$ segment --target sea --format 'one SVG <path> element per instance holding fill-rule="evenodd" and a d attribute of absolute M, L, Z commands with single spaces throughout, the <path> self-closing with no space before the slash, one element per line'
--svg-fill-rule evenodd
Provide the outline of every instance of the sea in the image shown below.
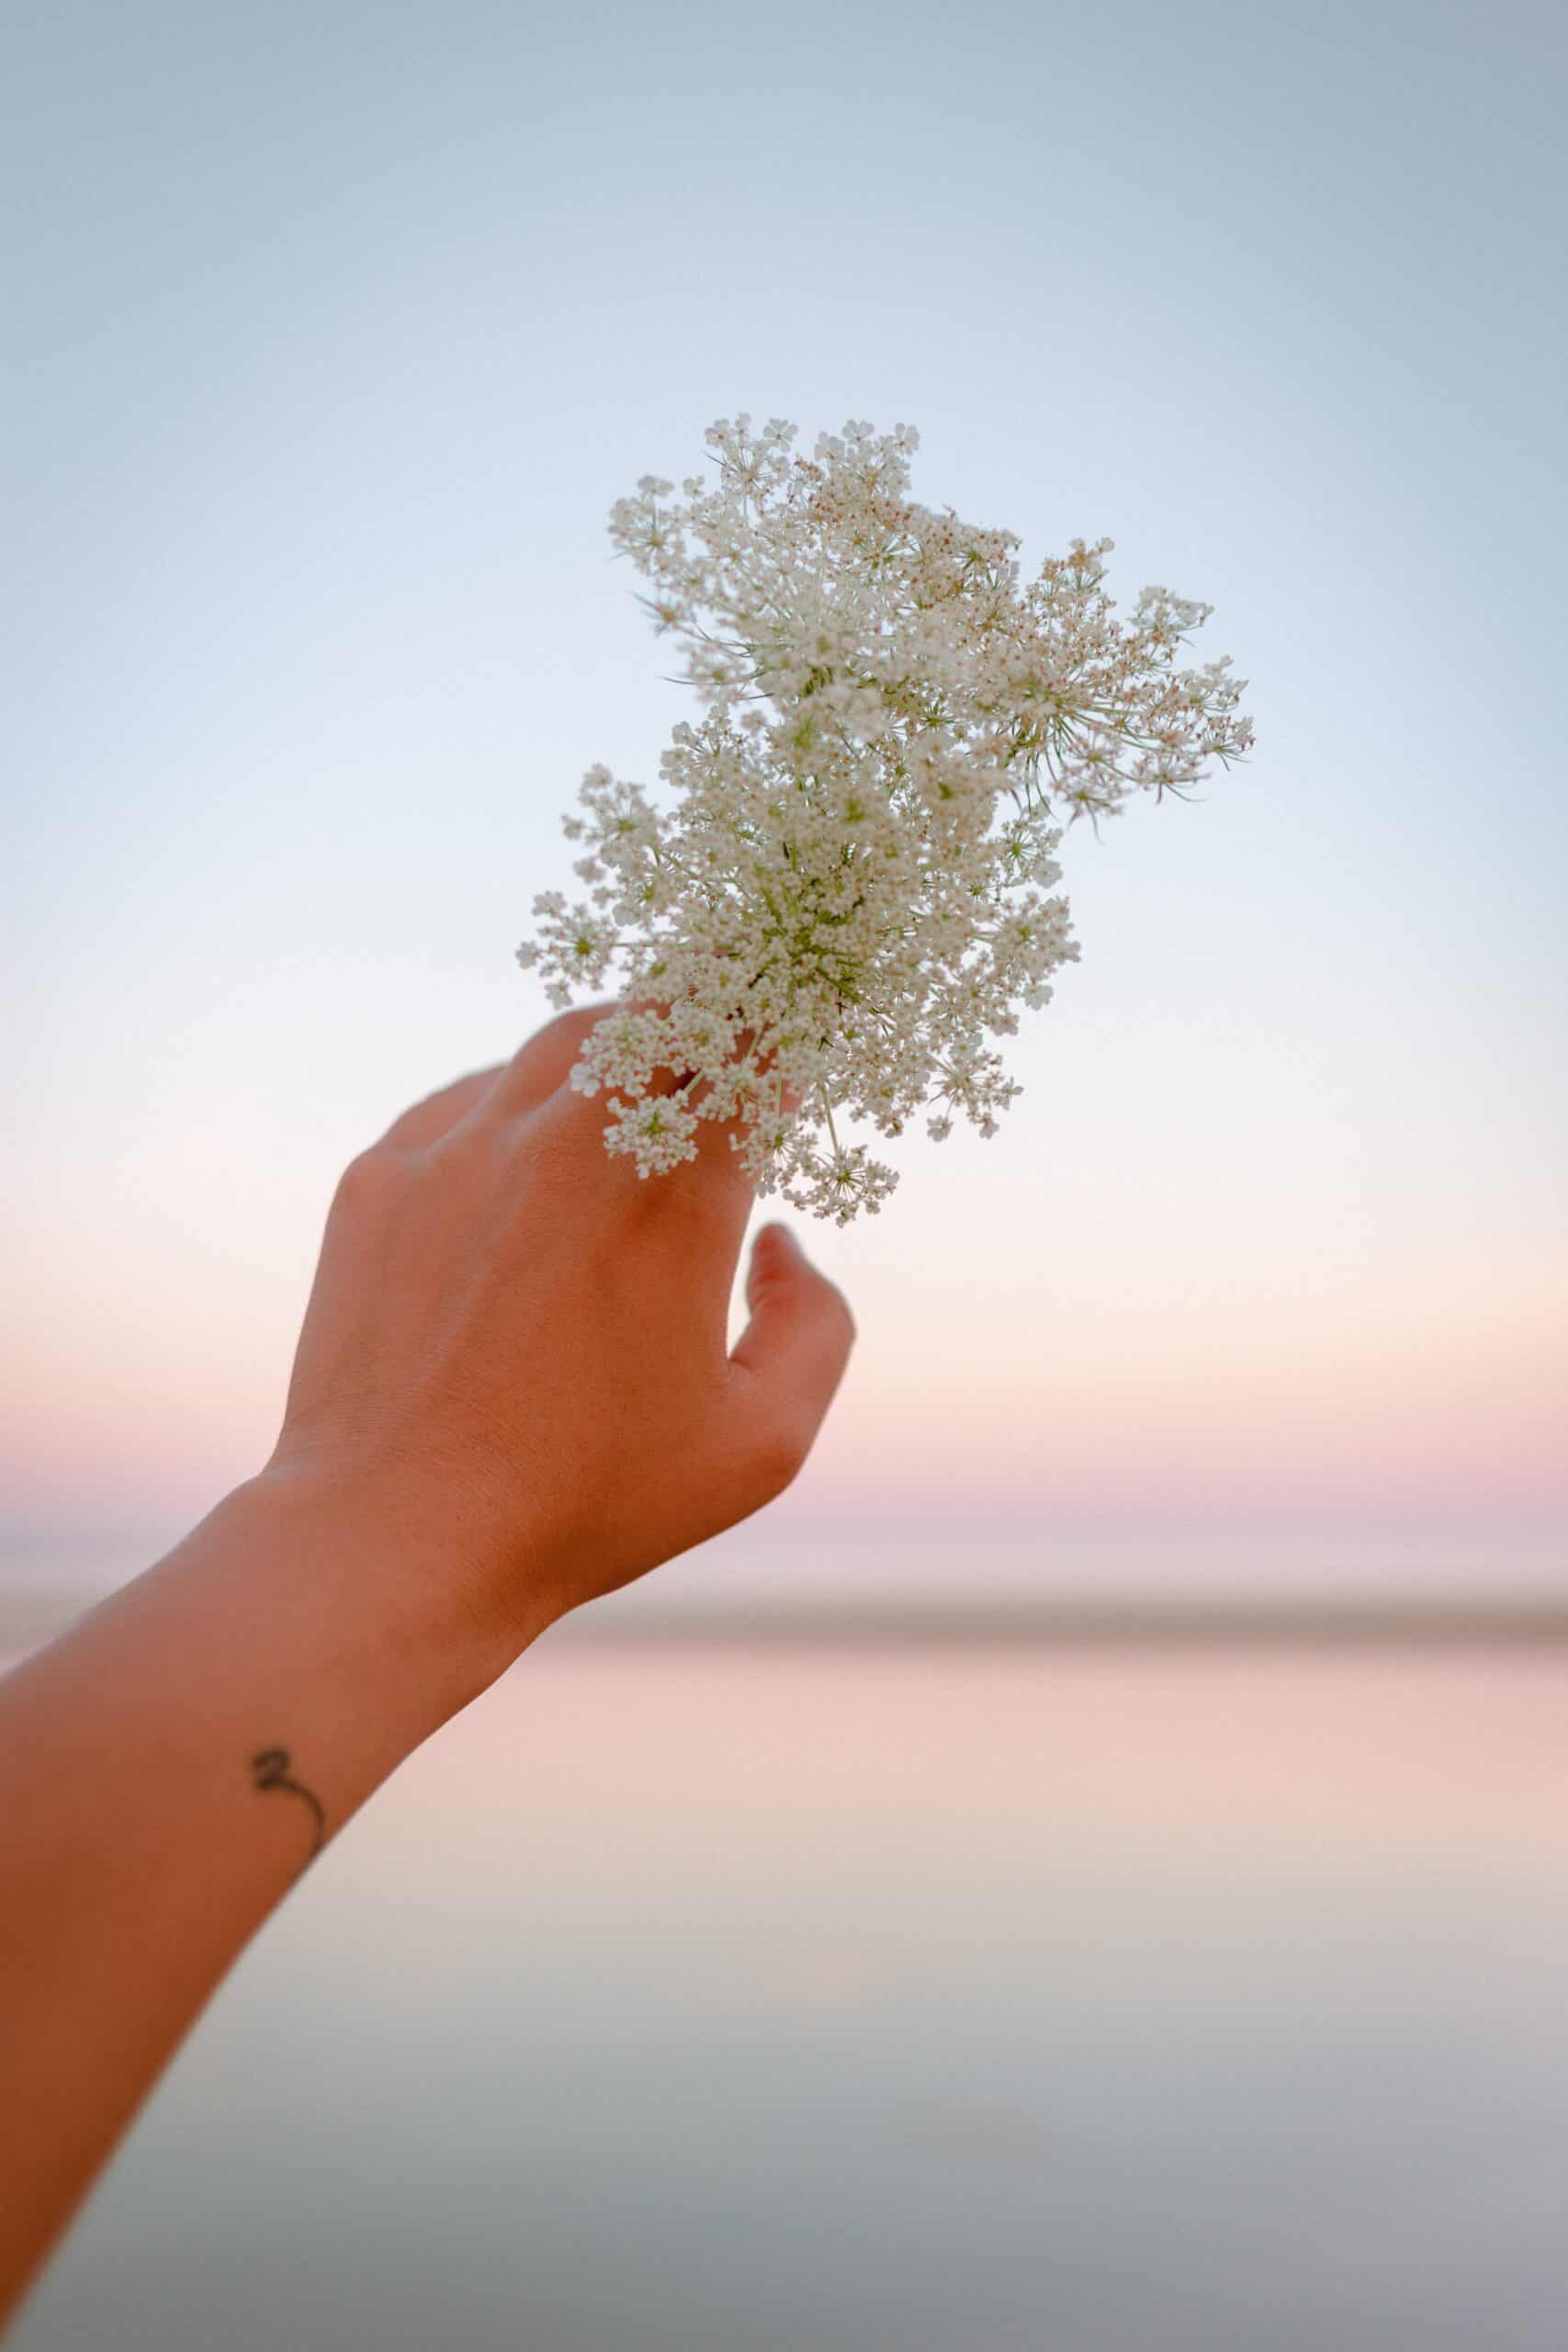
<path fill-rule="evenodd" d="M 403 1767 L 299 1883 L 203 2015 L 16 2324 L 7 2352 L 1562 2352 L 1568 2344 L 1568 1645 L 1554 1640 L 1164 1639 L 1158 1629 L 1058 1641 L 1014 1627 L 918 1640 L 756 1629 L 596 1638 L 567 1622 Z"/>

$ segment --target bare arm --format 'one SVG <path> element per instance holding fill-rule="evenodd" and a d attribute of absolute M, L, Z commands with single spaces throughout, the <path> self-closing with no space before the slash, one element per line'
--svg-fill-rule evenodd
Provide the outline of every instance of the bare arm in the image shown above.
<path fill-rule="evenodd" d="M 602 1112 L 562 1083 L 588 1019 L 552 1023 L 514 1057 L 415 1106 L 346 1171 L 330 1215 L 279 1438 L 270 1461 L 155 1566 L 0 1683 L 0 2312 L 11 2309 L 175 2048 L 249 1938 L 321 1848 L 400 1761 L 565 1612 L 746 1517 L 782 1489 L 804 1459 L 843 1370 L 853 1331 L 844 1302 L 777 1227 L 760 1235 L 748 1284 L 752 1320 L 732 1356 L 726 1351 L 726 1308 L 751 1195 L 716 1132 L 697 1163 L 645 1183 L 602 1148 Z"/>

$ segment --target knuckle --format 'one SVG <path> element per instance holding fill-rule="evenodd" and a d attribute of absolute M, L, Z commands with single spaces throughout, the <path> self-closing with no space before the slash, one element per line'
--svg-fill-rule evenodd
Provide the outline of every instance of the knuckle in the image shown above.
<path fill-rule="evenodd" d="M 858 1336 L 856 1321 L 847 1297 L 836 1284 L 828 1282 L 826 1286 L 828 1295 L 827 1303 L 846 1350 L 853 1345 Z"/>
<path fill-rule="evenodd" d="M 844 1293 L 827 1277 L 817 1274 L 812 1309 L 814 1323 L 824 1342 L 847 1354 L 858 1333 L 853 1315 Z"/>
<path fill-rule="evenodd" d="M 557 1014 L 536 1033 L 531 1043 L 554 1048 L 578 1046 L 597 1023 L 617 1008 L 615 1000 L 603 1000 L 589 1004 L 570 1008 Z"/>
<path fill-rule="evenodd" d="M 697 1164 L 688 1164 L 649 1180 L 640 1188 L 651 1208 L 663 1221 L 699 1238 L 727 1247 L 733 1257 L 738 1216 L 743 1222 L 745 1203 L 738 1201 L 734 1180 L 728 1170 Z"/>
<path fill-rule="evenodd" d="M 355 1214 L 384 1196 L 396 1172 L 396 1164 L 391 1154 L 377 1144 L 362 1150 L 348 1162 L 339 1177 L 333 1198 L 333 1207 Z"/>
<path fill-rule="evenodd" d="M 777 1425 L 760 1432 L 753 1443 L 750 1466 L 755 1481 L 769 1499 L 785 1490 L 801 1471 L 809 1451 L 810 1438 L 789 1425 Z"/>
<path fill-rule="evenodd" d="M 552 1090 L 565 1077 L 589 1035 L 600 1021 L 617 1009 L 613 1001 L 570 1008 L 555 1015 L 526 1041 L 514 1061 L 514 1069 Z"/>
<path fill-rule="evenodd" d="M 485 1118 L 477 1108 L 434 1138 L 415 1156 L 414 1166 L 425 1170 L 480 1171 L 513 1158 L 511 1138 L 494 1123 Z"/>

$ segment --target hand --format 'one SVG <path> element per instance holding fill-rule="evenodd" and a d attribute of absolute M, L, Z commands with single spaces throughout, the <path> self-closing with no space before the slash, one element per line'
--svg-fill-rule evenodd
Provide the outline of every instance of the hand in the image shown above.
<path fill-rule="evenodd" d="M 841 1293 L 811 1267 L 784 1227 L 766 1226 L 756 1238 L 747 1284 L 750 1323 L 732 1353 L 727 1351 L 728 1301 L 753 1194 L 718 1124 L 704 1122 L 698 1160 L 646 1181 L 604 1148 L 604 1100 L 576 1093 L 566 1078 L 600 1007 L 560 1016 L 530 1039 L 510 1063 L 468 1076 L 409 1110 L 344 1171 L 331 1209 L 276 1448 L 258 1483 L 343 1500 L 399 1535 L 400 1551 L 458 1588 L 443 1595 L 492 1630 L 507 1658 L 553 1619 L 734 1524 L 781 1493 L 802 1465 L 846 1365 L 854 1327 Z"/>
<path fill-rule="evenodd" d="M 497 1676 L 554 1618 L 739 1520 L 780 1492 L 801 1464 L 841 1374 L 853 1334 L 845 1303 L 776 1227 L 759 1235 L 749 1287 L 752 1320 L 733 1355 L 726 1352 L 728 1300 L 752 1192 L 717 1125 L 705 1121 L 700 1159 L 648 1182 L 603 1148 L 604 1106 L 564 1083 L 592 1011 L 553 1022 L 503 1067 L 476 1073 L 415 1106 L 348 1167 L 333 1201 L 279 1438 L 267 1465 L 220 1502 L 169 1554 L 0 1683 L 0 2108 L 16 2128 L 0 2134 L 0 2317 L 21 2290 L 175 2046 L 244 1942 L 320 1848 L 410 1753 Z"/>

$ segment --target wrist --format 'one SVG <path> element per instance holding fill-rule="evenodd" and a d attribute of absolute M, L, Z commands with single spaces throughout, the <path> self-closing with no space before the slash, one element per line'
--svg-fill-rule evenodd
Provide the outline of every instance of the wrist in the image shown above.
<path fill-rule="evenodd" d="M 373 1480 L 333 1475 L 299 1464 L 275 1460 L 225 1498 L 217 1513 L 245 1554 L 268 1558 L 281 1585 L 309 1598 L 309 1613 L 319 1624 L 322 1642 L 371 1688 L 394 1687 L 430 1717 L 421 1736 L 470 1702 L 504 1671 L 551 1620 L 547 1610 L 496 1606 L 492 1585 L 455 1496 L 428 1508 L 385 1491 Z"/>

